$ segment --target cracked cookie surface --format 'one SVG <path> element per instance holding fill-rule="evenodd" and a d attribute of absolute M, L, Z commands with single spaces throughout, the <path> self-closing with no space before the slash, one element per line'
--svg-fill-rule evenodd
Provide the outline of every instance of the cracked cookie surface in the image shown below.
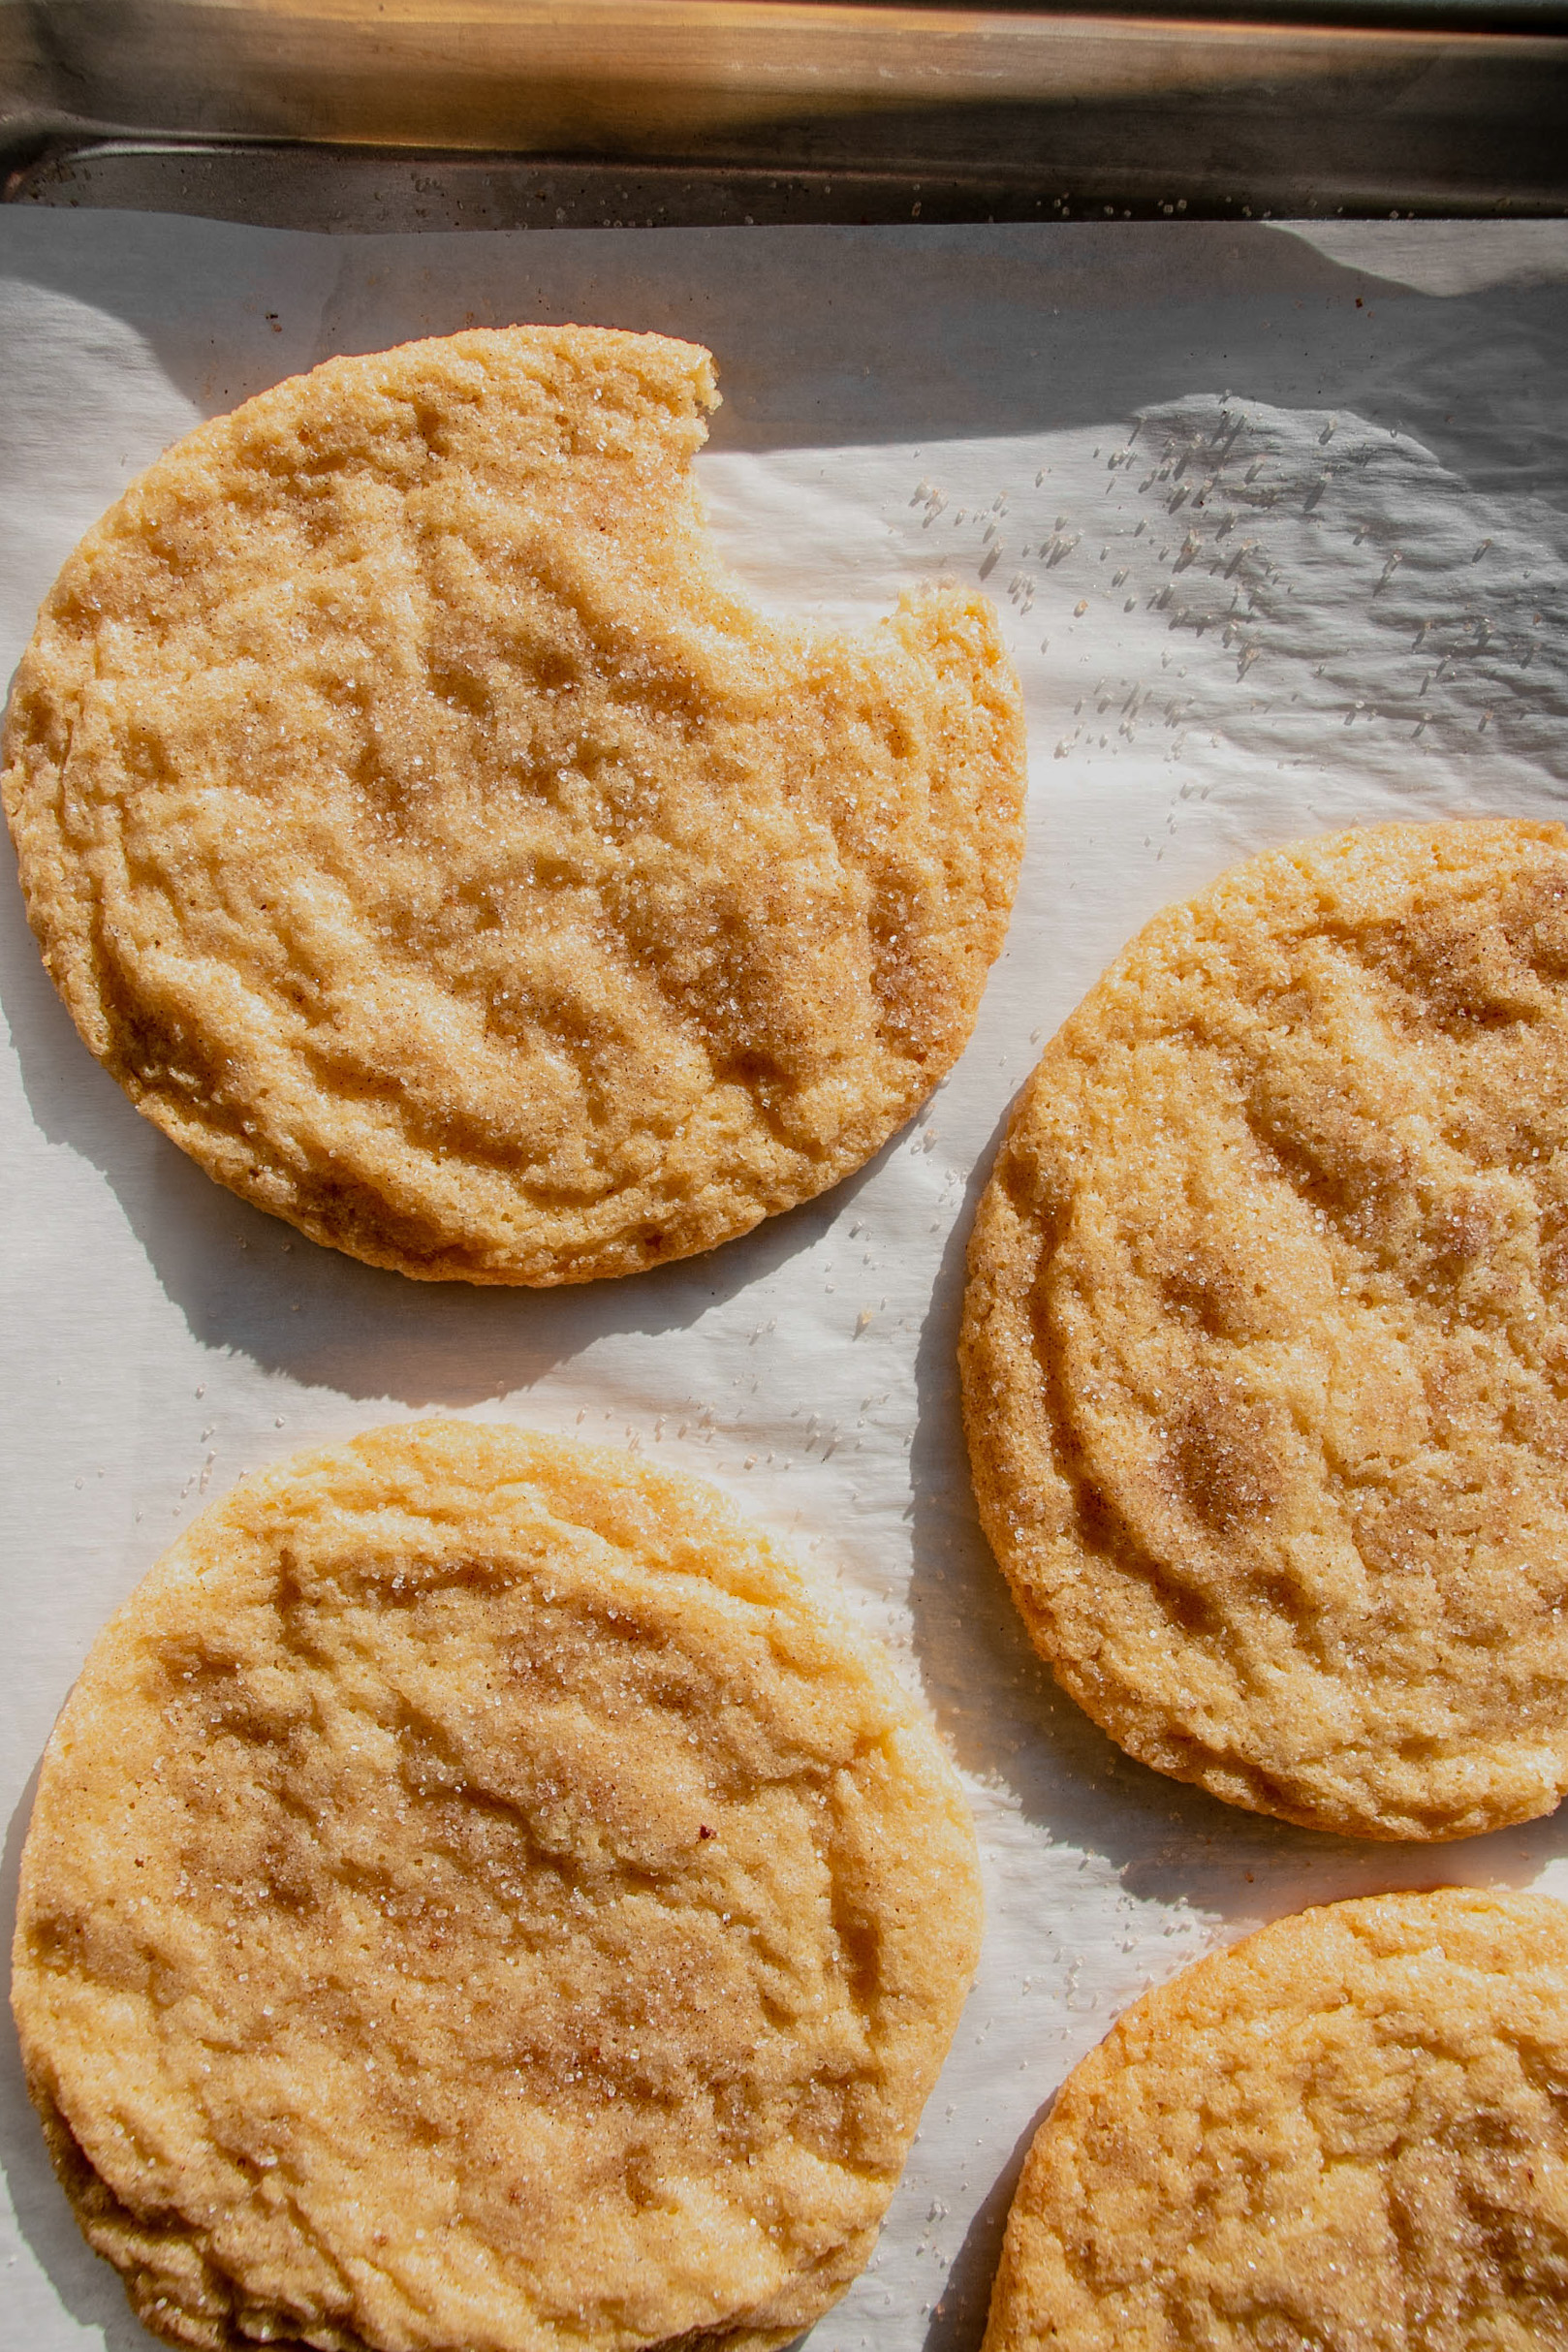
<path fill-rule="evenodd" d="M 190 1528 L 102 1634 L 47 1749 L 23 1860 L 13 1992 L 30 2088 L 84 2234 L 120 2270 L 140 2318 L 172 2342 L 221 2352 L 283 2338 L 341 2352 L 623 2352 L 671 2340 L 760 2352 L 809 2326 L 863 2264 L 952 2034 L 979 1948 L 980 1902 L 972 1828 L 954 1774 L 894 1678 L 716 1491 L 609 1452 L 488 1425 L 433 1423 L 382 1430 L 250 1478 Z"/>
<path fill-rule="evenodd" d="M 976 1221 L 962 1340 L 966 1419 L 982 1519 L 1033 1638 L 1064 1686 L 1133 1756 L 1237 1803 L 1348 1835 L 1442 1838 L 1480 1833 L 1552 1809 L 1568 1784 L 1568 841 L 1558 826 L 1480 822 L 1375 828 L 1307 842 L 1234 868 L 1199 899 L 1165 910 L 1132 942 L 1052 1041 L 1020 1101 Z"/>
<path fill-rule="evenodd" d="M 0 765 L 32 925 L 81 1036 L 150 1118 L 222 1182 L 322 1241 L 416 1277 L 546 1284 L 619 1274 L 705 1249 L 824 1189 L 863 1163 L 924 1100 L 960 1052 L 1004 932 L 1022 848 L 1023 740 L 1019 691 L 988 601 L 951 591 L 918 597 L 858 638 L 767 619 L 738 593 L 712 552 L 690 470 L 716 394 L 709 356 L 696 345 L 603 329 L 517 328 L 332 361 L 187 435 L 134 485 L 65 565 L 17 674 Z"/>
<path fill-rule="evenodd" d="M 1286 1919 L 1192 1967 L 1140 2002 L 1069 2078 L 1031 2148 L 1010 2213 L 984 2352 L 1300 2352 L 1330 2345 L 1364 2352 L 1535 2352 L 1568 2345 L 1568 1911 L 1552 1899 L 1451 1890 L 1342 1902 Z"/>

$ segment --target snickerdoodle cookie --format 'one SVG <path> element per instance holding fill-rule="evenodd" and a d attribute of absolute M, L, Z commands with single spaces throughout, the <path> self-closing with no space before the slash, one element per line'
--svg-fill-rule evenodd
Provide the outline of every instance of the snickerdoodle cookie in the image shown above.
<path fill-rule="evenodd" d="M 1445 1839 L 1550 1810 L 1568 1781 L 1568 835 L 1555 824 L 1457 822 L 1354 831 L 1254 859 L 1146 925 L 1056 1035 L 1020 1101 L 973 1234 L 963 1346 L 967 1424 L 983 1520 L 1033 1638 L 1065 1687 L 1132 1755 L 1237 1803 L 1351 1835 Z"/>
<path fill-rule="evenodd" d="M 151 1119 L 223 1183 L 334 1247 L 420 1277 L 544 1284 L 623 1273 L 706 1248 L 818 1192 L 862 1164 L 917 1108 L 960 1052 L 1005 927 L 1021 848 L 1023 752 L 1019 692 L 988 603 L 957 591 L 922 595 L 860 637 L 767 619 L 738 593 L 711 551 L 690 468 L 716 395 L 708 354 L 677 340 L 587 329 L 513 328 L 330 361 L 189 434 L 148 470 L 78 547 L 48 599 L 17 678 L 0 765 L 33 927 L 82 1037 Z"/>
<path fill-rule="evenodd" d="M 341 2352 L 622 2352 L 671 2341 L 761 2352 L 813 2322 L 863 2264 L 952 2034 L 977 1952 L 981 1912 L 972 1831 L 954 1774 L 895 1679 L 715 1491 L 621 1455 L 491 1426 L 436 1423 L 381 1430 L 251 1478 L 191 1527 L 102 1634 L 48 1746 L 22 1866 L 14 1995 L 30 2086 L 84 2233 L 121 2271 L 139 2316 L 172 2342 L 221 2352 L 284 2337 Z"/>
<path fill-rule="evenodd" d="M 1536 2352 L 1568 2345 L 1568 1911 L 1552 1899 L 1454 1891 L 1342 1902 L 1287 1919 L 1191 1968 L 1140 2002 L 1068 2080 L 1026 2162 L 1010 2215 L 985 2347 L 999 2352 L 1305 2352 L 1306 2346 L 1373 2352 Z"/>

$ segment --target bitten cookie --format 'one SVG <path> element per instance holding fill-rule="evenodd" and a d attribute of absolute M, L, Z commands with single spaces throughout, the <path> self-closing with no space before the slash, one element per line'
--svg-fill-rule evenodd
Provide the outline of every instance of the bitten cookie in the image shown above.
<path fill-rule="evenodd" d="M 762 2352 L 815 2321 L 864 2262 L 953 2032 L 979 1949 L 980 1902 L 973 1833 L 954 1773 L 890 1672 L 715 1491 L 617 1454 L 491 1426 L 434 1423 L 381 1430 L 250 1478 L 195 1523 L 103 1632 L 48 1746 L 23 1859 L 13 1993 L 30 2088 L 84 2234 L 120 2271 L 139 2317 L 172 2343 L 225 2352 L 282 2337 L 343 2352 L 622 2352 L 667 2342 Z"/>
<path fill-rule="evenodd" d="M 189 434 L 141 478 L 66 564 L 19 671 L 4 742 L 4 792 L 34 931 L 83 1039 L 149 1118 L 222 1182 L 322 1241 L 413 1276 L 542 1285 L 624 1273 L 710 1247 L 829 1186 L 864 1162 L 924 1100 L 960 1052 L 1004 931 L 1020 858 L 1024 771 L 1020 698 L 991 607 L 979 595 L 926 594 L 858 638 L 768 620 L 737 593 L 712 553 L 690 470 L 716 395 L 708 354 L 685 342 L 588 329 L 513 328 L 330 361 Z"/>
<path fill-rule="evenodd" d="M 1549 1898 L 1453 1891 L 1342 1902 L 1287 1919 L 1191 1968 L 1139 2003 L 1068 2080 L 1031 2149 L 1010 2213 L 984 2352 L 1286 2352 L 1319 2346 L 1369 2352 L 1533 2352 L 1568 2345 L 1568 1911 Z"/>
<path fill-rule="evenodd" d="M 1077 1701 L 1136 1758 L 1244 1806 L 1350 1835 L 1448 1839 L 1549 1811 L 1568 1784 L 1568 841 L 1558 826 L 1478 822 L 1383 827 L 1309 841 L 1236 867 L 1194 902 L 1166 909 L 1132 942 L 1052 1041 L 1020 1102 L 976 1221 L 962 1339 L 967 1427 L 983 1521 L 1035 1642 Z"/>

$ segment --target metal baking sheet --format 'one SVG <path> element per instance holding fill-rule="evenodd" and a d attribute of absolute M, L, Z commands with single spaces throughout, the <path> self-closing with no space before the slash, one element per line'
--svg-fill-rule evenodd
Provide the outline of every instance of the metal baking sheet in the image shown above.
<path fill-rule="evenodd" d="M 803 0 L 0 0 L 0 167 L 22 201 L 141 205 L 305 227 L 530 226 L 541 217 L 527 166 L 551 175 L 546 217 L 666 222 L 1081 217 L 1088 207 L 1133 213 L 1561 212 L 1568 204 L 1568 0 L 1275 0 L 1234 16 L 813 5 Z"/>
<path fill-rule="evenodd" d="M 695 335 L 716 351 L 725 397 L 699 478 L 725 557 L 769 608 L 867 620 L 922 578 L 982 581 L 998 603 L 1024 682 L 1030 733 L 1030 845 L 1008 945 L 964 1059 L 920 1118 L 851 1182 L 714 1254 L 634 1280 L 542 1295 L 411 1284 L 317 1248 L 215 1187 L 137 1115 L 81 1047 L 41 968 L 9 869 L 0 883 L 0 1106 L 8 1525 L 0 1586 L 11 1661 L 0 1736 L 8 1916 L 39 1750 L 98 1626 L 179 1528 L 249 1464 L 387 1419 L 452 1410 L 631 1444 L 718 1482 L 843 1590 L 928 1704 L 964 1774 L 982 1838 L 989 1919 L 980 1978 L 872 2266 L 812 2337 L 822 2352 L 974 2352 L 1018 2155 L 1053 2086 L 1137 1991 L 1211 1944 L 1317 1898 L 1447 1880 L 1568 1888 L 1568 1826 L 1560 1817 L 1447 1848 L 1355 1845 L 1245 1817 L 1128 1763 L 1053 1689 L 1026 1646 L 976 1527 L 957 1420 L 954 1359 L 966 1229 L 1008 1105 L 1054 1025 L 1146 916 L 1253 848 L 1355 821 L 1469 811 L 1563 812 L 1568 695 L 1568 232 L 1560 223 L 842 227 L 326 236 L 143 213 L 0 209 L 0 674 L 10 674 L 62 557 L 133 474 L 189 423 L 322 357 L 474 323 L 578 319 Z M 53 2182 L 8 2037 L 0 2047 L 0 2299 L 6 2340 L 38 2352 L 145 2346 L 112 2274 L 84 2249 Z"/>

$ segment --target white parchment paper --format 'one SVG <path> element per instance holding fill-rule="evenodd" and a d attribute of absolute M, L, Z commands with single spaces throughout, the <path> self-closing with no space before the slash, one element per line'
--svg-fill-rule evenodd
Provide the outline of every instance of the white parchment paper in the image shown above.
<path fill-rule="evenodd" d="M 636 1445 L 717 1481 L 847 1593 L 927 1701 L 965 1773 L 985 1854 L 989 1929 L 979 1981 L 871 2268 L 813 2336 L 820 2352 L 971 2352 L 1020 2150 L 1053 2086 L 1134 1995 L 1214 1943 L 1315 1899 L 1444 1880 L 1568 1888 L 1568 1831 L 1558 1819 L 1444 1849 L 1352 1844 L 1254 1820 L 1129 1764 L 1054 1690 L 1027 1648 L 976 1528 L 959 1430 L 953 1359 L 968 1220 L 1010 1101 L 1054 1025 L 1145 918 L 1239 856 L 1306 831 L 1393 816 L 1562 811 L 1568 802 L 1568 228 L 1553 224 L 1151 225 L 313 237 L 159 216 L 0 210 L 0 674 L 10 674 L 58 563 L 128 479 L 190 423 L 323 357 L 474 324 L 574 319 L 695 335 L 715 350 L 725 395 L 700 479 L 729 561 L 768 606 L 869 620 L 923 576 L 985 580 L 1002 610 L 1028 698 L 1031 844 L 1009 941 L 964 1060 L 923 1115 L 855 1180 L 715 1254 L 632 1281 L 541 1295 L 415 1285 L 319 1249 L 220 1191 L 140 1118 L 80 1045 L 40 967 L 9 865 L 0 880 L 5 1400 L 4 1683 L 5 1933 L 39 1750 L 99 1625 L 181 1526 L 243 1469 L 318 1439 L 436 1408 Z M 30 2352 L 145 2346 L 112 2274 L 85 2250 L 51 2178 L 8 2036 L 0 2042 L 0 2334 Z"/>

